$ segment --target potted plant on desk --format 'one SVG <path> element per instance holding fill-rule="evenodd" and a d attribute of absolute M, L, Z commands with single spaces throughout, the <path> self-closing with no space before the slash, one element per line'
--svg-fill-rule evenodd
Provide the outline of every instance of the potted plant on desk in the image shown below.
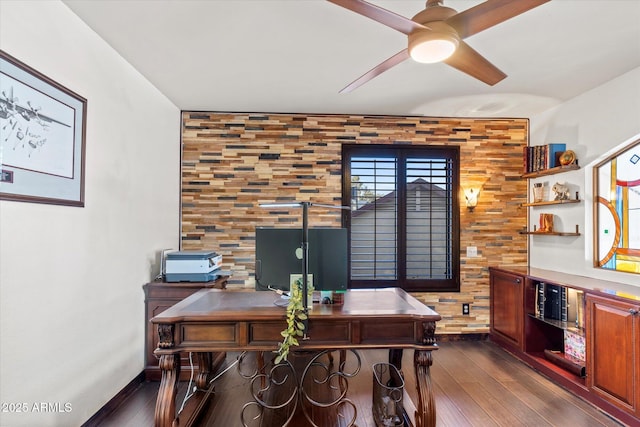
<path fill-rule="evenodd" d="M 305 330 L 308 317 L 306 308 L 303 304 L 301 279 L 295 281 L 295 286 L 291 286 L 290 298 L 286 311 L 286 317 L 287 327 L 280 333 L 283 337 L 283 341 L 279 344 L 275 361 L 276 364 L 287 360 L 291 346 L 299 346 L 299 340 L 305 336 Z"/>

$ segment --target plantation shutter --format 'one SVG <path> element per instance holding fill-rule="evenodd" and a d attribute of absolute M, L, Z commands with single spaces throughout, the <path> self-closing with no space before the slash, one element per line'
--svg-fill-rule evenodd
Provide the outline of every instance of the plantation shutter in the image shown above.
<path fill-rule="evenodd" d="M 352 209 L 343 222 L 349 231 L 350 253 L 350 288 L 397 286 L 412 291 L 459 291 L 459 239 L 458 166 L 459 150 L 455 147 L 411 147 L 343 145 L 343 203 L 348 203 Z"/>

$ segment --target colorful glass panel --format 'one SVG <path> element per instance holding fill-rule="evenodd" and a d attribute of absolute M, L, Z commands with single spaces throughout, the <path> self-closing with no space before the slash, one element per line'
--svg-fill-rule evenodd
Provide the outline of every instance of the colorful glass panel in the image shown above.
<path fill-rule="evenodd" d="M 634 142 L 628 147 L 617 153 L 596 167 L 596 187 L 595 208 L 597 229 L 596 238 L 596 265 L 601 268 L 613 270 L 640 274 L 640 140 Z"/>

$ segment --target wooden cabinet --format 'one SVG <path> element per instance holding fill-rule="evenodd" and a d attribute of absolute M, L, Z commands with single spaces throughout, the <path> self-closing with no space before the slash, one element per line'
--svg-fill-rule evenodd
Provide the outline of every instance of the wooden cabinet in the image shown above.
<path fill-rule="evenodd" d="M 575 394 L 590 402 L 626 425 L 640 425 L 640 287 L 535 268 L 512 268 L 490 267 L 490 339 L 507 349 L 526 363 Z M 560 297 L 549 307 L 551 296 L 547 295 L 547 290 L 558 290 Z"/>
<path fill-rule="evenodd" d="M 519 349 L 522 349 L 523 340 L 524 324 L 523 310 L 524 304 L 524 277 L 516 274 L 496 270 L 491 272 L 490 281 L 490 331 L 494 336 L 503 340 Z"/>
<path fill-rule="evenodd" d="M 154 353 L 158 343 L 158 335 L 149 320 L 199 290 L 205 288 L 212 288 L 225 289 L 228 280 L 228 276 L 221 276 L 214 281 L 208 282 L 186 282 L 172 283 L 156 281 L 145 284 L 143 287 L 145 294 L 145 376 L 147 381 L 158 381 L 162 378 L 157 359 Z M 190 363 L 188 355 L 182 355 L 181 362 L 181 366 L 184 368 L 181 373 L 181 379 L 188 379 L 190 375 Z"/>
<path fill-rule="evenodd" d="M 588 368 L 589 374 L 587 383 L 589 388 L 593 393 L 633 414 L 640 416 L 640 314 L 640 303 L 633 304 L 592 295 L 587 295 L 587 324 L 589 333 L 587 334 Z"/>

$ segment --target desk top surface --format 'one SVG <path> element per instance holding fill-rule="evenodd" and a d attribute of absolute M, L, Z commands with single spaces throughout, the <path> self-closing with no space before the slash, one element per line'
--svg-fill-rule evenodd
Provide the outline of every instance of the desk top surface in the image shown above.
<path fill-rule="evenodd" d="M 272 292 L 219 290 L 215 289 L 204 289 L 199 291 L 151 319 L 152 323 L 172 323 L 186 321 L 234 321 L 284 318 L 287 301 Z M 310 318 L 326 318 L 337 319 L 342 318 L 399 317 L 413 317 L 429 321 L 436 321 L 441 319 L 440 315 L 401 289 L 397 288 L 385 288 L 381 289 L 365 289 L 349 290 L 345 292 L 344 304 L 340 305 L 314 304 L 309 313 Z"/>

